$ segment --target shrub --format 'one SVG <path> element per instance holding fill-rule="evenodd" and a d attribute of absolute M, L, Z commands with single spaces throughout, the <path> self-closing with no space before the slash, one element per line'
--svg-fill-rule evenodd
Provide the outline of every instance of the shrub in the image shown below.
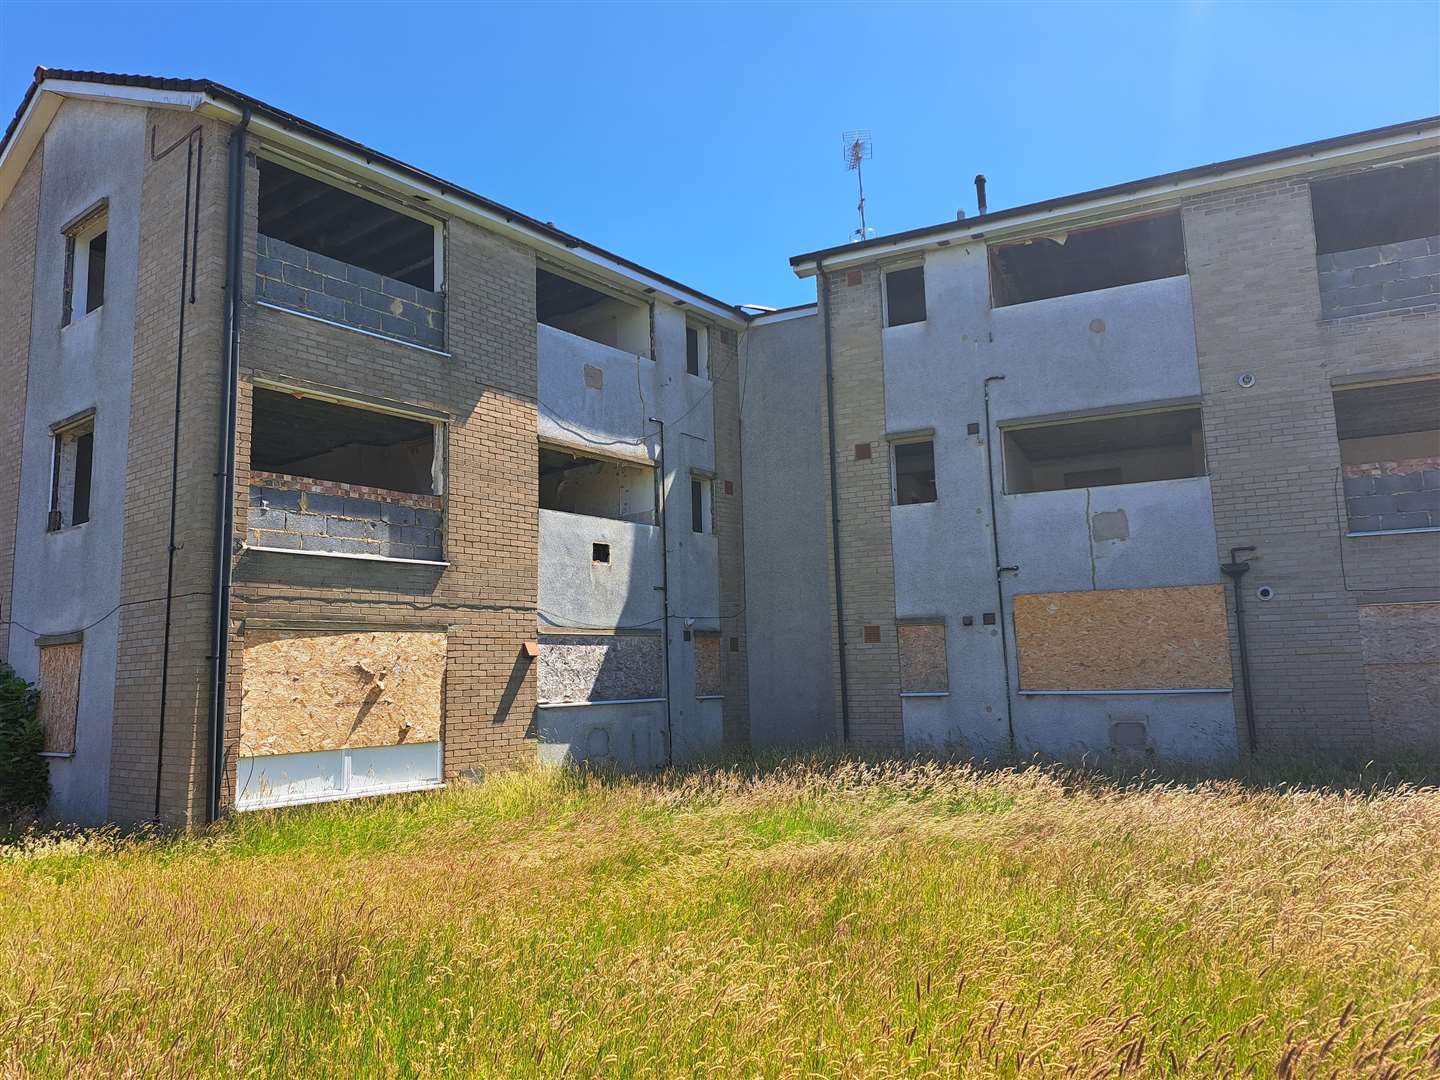
<path fill-rule="evenodd" d="M 44 738 L 38 714 L 39 690 L 16 675 L 8 665 L 0 663 L 0 811 L 39 811 L 49 799 L 50 789 L 47 760 L 41 756 Z"/>

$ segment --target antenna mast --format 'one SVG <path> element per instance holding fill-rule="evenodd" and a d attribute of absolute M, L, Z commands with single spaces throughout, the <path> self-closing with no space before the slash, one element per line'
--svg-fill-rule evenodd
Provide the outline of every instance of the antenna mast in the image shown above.
<path fill-rule="evenodd" d="M 842 139 L 847 171 L 856 171 L 859 196 L 857 207 L 860 226 L 852 235 L 857 242 L 865 240 L 870 235 L 866 224 L 862 161 L 873 157 L 873 145 L 871 133 L 868 129 L 862 129 L 843 132 Z"/>

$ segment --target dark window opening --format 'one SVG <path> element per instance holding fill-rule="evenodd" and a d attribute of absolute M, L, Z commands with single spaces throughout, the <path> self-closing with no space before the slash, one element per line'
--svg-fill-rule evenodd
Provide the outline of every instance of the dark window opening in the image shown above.
<path fill-rule="evenodd" d="M 260 157 L 259 164 L 259 230 L 260 234 L 429 291 L 437 291 L 434 225 Z"/>
<path fill-rule="evenodd" d="M 701 345 L 700 338 L 701 332 L 697 327 L 686 326 L 686 353 L 687 373 L 698 376 L 702 374 L 701 359 Z"/>
<path fill-rule="evenodd" d="M 613 519 L 647 525 L 655 525 L 655 470 L 652 466 L 584 455 L 577 452 L 542 446 L 539 451 L 539 509 Z M 592 555 L 601 547 L 609 546 L 597 544 L 592 548 Z"/>
<path fill-rule="evenodd" d="M 90 239 L 88 249 L 87 287 L 85 309 L 87 313 L 91 312 L 102 306 L 104 302 L 107 232 L 101 232 Z"/>
<path fill-rule="evenodd" d="M 422 495 L 439 495 L 434 477 L 436 425 L 402 416 L 343 405 L 257 386 L 253 396 L 250 466 L 253 470 Z"/>
<path fill-rule="evenodd" d="M 937 496 L 933 440 L 896 443 L 893 447 L 895 476 L 895 502 L 899 505 L 936 502 Z"/>
<path fill-rule="evenodd" d="M 710 482 L 704 479 L 692 478 L 691 483 L 691 519 L 692 533 L 706 533 L 711 531 L 711 510 L 709 502 L 710 492 Z"/>
<path fill-rule="evenodd" d="M 1003 433 L 1006 491 L 1015 494 L 1180 479 L 1205 475 L 1204 449 L 1200 409 L 1186 408 L 1006 429 Z"/>
<path fill-rule="evenodd" d="M 650 324 L 648 308 L 623 301 L 582 283 L 537 266 L 536 273 L 536 318 L 539 323 L 606 345 L 639 355 L 650 357 Z"/>
<path fill-rule="evenodd" d="M 47 530 L 52 531 L 90 521 L 91 510 L 94 444 L 93 418 L 53 433 L 53 446 L 51 488 Z"/>
<path fill-rule="evenodd" d="M 1187 273 L 1182 226 L 1178 210 L 1159 214 L 991 247 L 990 252 L 993 304 L 999 307 L 1181 275 Z"/>
<path fill-rule="evenodd" d="M 1310 188 L 1317 254 L 1328 254 L 1440 235 L 1440 157 L 1410 164 L 1380 168 L 1312 183 Z"/>
<path fill-rule="evenodd" d="M 1440 528 L 1440 377 L 1408 382 L 1336 391 L 1333 398 L 1339 447 L 1348 532 L 1357 533 Z"/>
<path fill-rule="evenodd" d="M 888 271 L 885 277 L 888 327 L 926 321 L 924 266 Z"/>
<path fill-rule="evenodd" d="M 599 563 L 610 563 L 610 545 L 607 543 L 595 542 L 592 545 L 592 561 Z"/>

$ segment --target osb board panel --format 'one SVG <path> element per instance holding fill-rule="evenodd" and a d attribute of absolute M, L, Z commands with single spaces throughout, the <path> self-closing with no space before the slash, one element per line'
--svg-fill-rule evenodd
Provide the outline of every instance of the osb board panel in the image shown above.
<path fill-rule="evenodd" d="M 39 679 L 40 695 L 38 714 L 44 733 L 44 752 L 74 754 L 82 651 L 82 643 L 74 642 L 40 647 Z"/>
<path fill-rule="evenodd" d="M 901 693 L 944 692 L 949 690 L 945 629 L 944 623 L 922 624 L 902 624 L 897 627 L 898 638 Z"/>
<path fill-rule="evenodd" d="M 343 632 L 253 631 L 246 636 L 243 665 L 240 755 L 253 756 L 439 741 L 447 635 L 437 632 Z"/>
<path fill-rule="evenodd" d="M 697 696 L 718 696 L 722 694 L 720 633 L 708 631 L 697 631 L 693 633 L 695 692 Z"/>
<path fill-rule="evenodd" d="M 652 698 L 661 696 L 662 668 L 662 648 L 659 634 L 582 635 L 541 635 L 538 678 L 539 701 L 543 703 L 580 702 Z"/>
<path fill-rule="evenodd" d="M 1014 597 L 1014 617 L 1021 690 L 1067 690 L 1230 689 L 1232 680 L 1223 585 L 1213 585 L 1031 594 Z"/>
<path fill-rule="evenodd" d="M 1432 757 L 1440 753 L 1440 603 L 1361 605 L 1359 615 L 1370 714 L 1377 752 L 1382 758 Z"/>

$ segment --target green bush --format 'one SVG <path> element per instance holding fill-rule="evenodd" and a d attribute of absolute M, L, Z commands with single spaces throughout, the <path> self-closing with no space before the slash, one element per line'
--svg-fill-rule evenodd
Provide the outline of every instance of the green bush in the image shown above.
<path fill-rule="evenodd" d="M 42 756 L 44 737 L 38 714 L 39 690 L 16 675 L 8 665 L 0 663 L 0 810 L 37 811 L 43 808 L 50 795 L 48 763 Z"/>

